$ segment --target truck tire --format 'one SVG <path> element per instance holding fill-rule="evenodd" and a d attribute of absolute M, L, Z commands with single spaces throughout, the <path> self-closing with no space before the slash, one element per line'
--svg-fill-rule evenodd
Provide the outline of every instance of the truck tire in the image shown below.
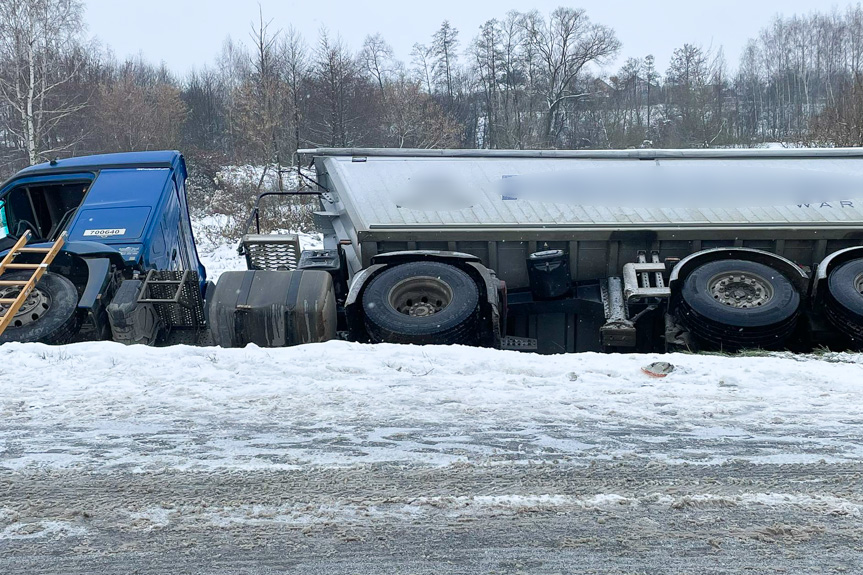
<path fill-rule="evenodd" d="M 77 316 L 78 292 L 74 284 L 67 277 L 47 272 L 42 277 L 9 326 L 0 337 L 0 343 L 11 342 L 38 342 L 50 344 L 61 344 L 68 343 L 80 328 Z M 2 275 L 2 280 L 28 280 L 31 276 L 30 272 L 9 272 Z M 0 287 L 0 297 L 5 298 L 15 297 L 21 291 L 18 286 Z"/>
<path fill-rule="evenodd" d="M 362 298 L 366 330 L 372 341 L 377 342 L 424 344 L 473 344 L 477 336 L 477 325 L 479 294 L 476 284 L 467 273 L 454 266 L 437 262 L 419 261 L 400 264 L 385 270 L 373 278 L 365 289 Z"/>
<path fill-rule="evenodd" d="M 831 271 L 828 277 L 828 292 L 825 302 L 825 311 L 828 318 L 837 329 L 852 339 L 857 346 L 863 346 L 863 259 L 855 259 L 842 264 Z"/>
<path fill-rule="evenodd" d="M 685 278 L 677 307 L 677 313 L 695 337 L 708 347 L 731 350 L 746 348 L 780 349 L 795 328 L 800 311 L 801 297 L 789 279 L 772 267 L 751 261 L 733 259 L 709 262 L 697 268 Z"/>

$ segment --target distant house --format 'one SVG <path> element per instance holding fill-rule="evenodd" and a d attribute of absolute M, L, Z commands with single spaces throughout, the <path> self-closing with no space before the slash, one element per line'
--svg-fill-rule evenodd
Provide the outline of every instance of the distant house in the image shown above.
<path fill-rule="evenodd" d="M 595 96 L 608 96 L 614 93 L 615 89 L 607 82 L 600 78 L 596 78 L 593 82 L 593 92 Z"/>

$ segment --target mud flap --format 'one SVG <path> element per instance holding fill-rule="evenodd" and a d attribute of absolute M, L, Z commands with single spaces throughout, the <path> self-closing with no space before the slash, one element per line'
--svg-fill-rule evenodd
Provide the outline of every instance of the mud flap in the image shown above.
<path fill-rule="evenodd" d="M 113 341 L 129 345 L 133 344 L 154 345 L 163 326 L 153 304 L 137 303 L 143 284 L 142 280 L 124 280 L 120 286 L 111 302 L 106 308 Z"/>

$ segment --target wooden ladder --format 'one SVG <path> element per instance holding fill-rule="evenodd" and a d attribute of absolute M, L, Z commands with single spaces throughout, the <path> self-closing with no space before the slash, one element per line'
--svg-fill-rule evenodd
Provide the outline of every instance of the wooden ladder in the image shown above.
<path fill-rule="evenodd" d="M 0 318 L 0 336 L 12 322 L 15 316 L 64 244 L 66 239 L 66 232 L 62 233 L 50 248 L 39 248 L 25 247 L 31 234 L 29 230 L 23 234 L 0 262 L 0 287 L 15 286 L 22 286 L 17 296 L 13 298 L 0 298 L 0 303 L 6 311 Z M 29 280 L 2 280 L 2 275 L 8 270 L 33 270 Z M 43 253 L 44 257 L 40 263 L 14 263 L 15 257 L 23 253 Z"/>

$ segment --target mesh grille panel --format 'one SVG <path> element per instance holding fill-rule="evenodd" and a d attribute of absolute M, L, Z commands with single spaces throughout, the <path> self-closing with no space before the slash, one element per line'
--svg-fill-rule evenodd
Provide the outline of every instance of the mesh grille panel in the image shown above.
<path fill-rule="evenodd" d="M 253 270 L 292 270 L 296 269 L 300 256 L 300 244 L 297 236 L 293 234 L 273 234 L 269 235 L 246 235 L 243 239 L 243 246 L 248 269 Z"/>
<path fill-rule="evenodd" d="M 153 304 L 159 316 L 166 325 L 173 327 L 199 327 L 204 325 L 203 302 L 197 273 L 192 271 L 151 270 L 147 275 L 138 301 Z"/>

